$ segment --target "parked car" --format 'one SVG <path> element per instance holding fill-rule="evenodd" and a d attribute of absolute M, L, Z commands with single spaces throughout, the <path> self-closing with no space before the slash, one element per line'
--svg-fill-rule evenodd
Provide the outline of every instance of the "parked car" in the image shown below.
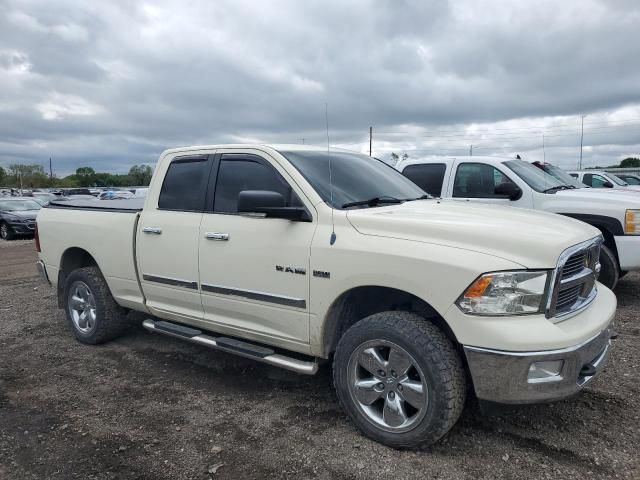
<path fill-rule="evenodd" d="M 0 199 L 0 237 L 4 240 L 10 240 L 18 236 L 33 235 L 36 223 L 36 217 L 41 207 L 41 205 L 32 198 L 20 197 L 4 197 Z"/>
<path fill-rule="evenodd" d="M 569 171 L 569 176 L 570 175 L 586 185 L 595 188 L 625 189 L 630 190 L 640 191 L 640 185 L 631 185 L 617 176 L 611 173 L 602 171 L 586 170 L 588 171 Z"/>
<path fill-rule="evenodd" d="M 640 194 L 602 189 L 598 193 L 595 188 L 577 188 L 581 185 L 561 175 L 554 176 L 525 161 L 509 158 L 473 156 L 452 158 L 443 157 L 405 160 L 398 163 L 396 168 L 426 191 L 435 196 L 476 203 L 484 203 L 525 208 L 557 213 L 583 221 L 599 229 L 605 238 L 600 253 L 601 272 L 599 280 L 610 288 L 615 288 L 620 277 L 630 270 L 640 270 Z"/>
<path fill-rule="evenodd" d="M 33 199 L 41 205 L 43 205 L 47 204 L 53 200 L 59 199 L 57 198 L 59 197 L 54 194 L 46 192 L 36 192 L 34 191 L 32 195 Z"/>
<path fill-rule="evenodd" d="M 454 425 L 463 409 L 467 389 L 473 389 L 479 399 L 505 403 L 531 403 L 565 398 L 585 388 L 606 363 L 610 348 L 610 323 L 615 315 L 616 299 L 610 289 L 596 283 L 601 232 L 583 222 L 543 212 L 435 200 L 387 164 L 360 154 L 303 146 L 234 145 L 171 149 L 161 155 L 142 208 L 138 199 L 94 203 L 86 207 L 79 202 L 57 203 L 43 209 L 38 218 L 39 269 L 55 288 L 71 329 L 80 343 L 99 344 L 117 337 L 126 326 L 128 309 L 150 315 L 143 324 L 148 330 L 306 374 L 315 374 L 321 364 L 332 357 L 334 382 L 339 400 L 354 423 L 370 438 L 394 447 L 411 447 L 434 443 Z"/>
<path fill-rule="evenodd" d="M 142 198 L 146 197 L 147 194 L 149 189 L 147 188 L 137 188 L 132 191 L 134 199 L 135 198 Z"/>
<path fill-rule="evenodd" d="M 640 176 L 635 174 L 621 173 L 617 173 L 616 176 L 628 184 L 632 186 L 640 186 Z"/>
<path fill-rule="evenodd" d="M 67 196 L 78 195 L 91 195 L 91 191 L 87 188 L 69 188 L 63 190 L 63 195 Z"/>
<path fill-rule="evenodd" d="M 108 190 L 102 193 L 97 197 L 101 200 L 111 200 L 122 199 L 133 198 L 134 194 L 129 191 L 123 190 Z"/>

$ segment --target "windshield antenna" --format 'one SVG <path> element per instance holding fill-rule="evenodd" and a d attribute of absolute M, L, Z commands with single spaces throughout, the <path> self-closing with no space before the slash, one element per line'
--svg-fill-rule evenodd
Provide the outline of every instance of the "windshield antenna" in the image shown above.
<path fill-rule="evenodd" d="M 330 238 L 330 245 L 334 244 L 336 240 L 335 226 L 334 217 L 333 194 L 332 166 L 330 150 L 329 124 L 328 115 L 328 104 L 329 103 L 325 102 L 325 114 L 326 126 L 327 146 L 327 150 L 329 166 L 330 199 L 331 215 L 332 228 L 332 232 Z"/>

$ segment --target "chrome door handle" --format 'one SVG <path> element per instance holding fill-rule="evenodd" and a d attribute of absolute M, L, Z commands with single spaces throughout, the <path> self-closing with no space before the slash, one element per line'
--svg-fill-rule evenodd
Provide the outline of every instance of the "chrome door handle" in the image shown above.
<path fill-rule="evenodd" d="M 226 241 L 230 240 L 229 239 L 229 234 L 225 233 L 220 233 L 208 232 L 206 233 L 205 234 L 205 238 L 209 240 Z"/>
<path fill-rule="evenodd" d="M 143 230 L 144 233 L 151 234 L 156 234 L 158 235 L 162 233 L 162 229 L 158 227 L 144 227 Z"/>

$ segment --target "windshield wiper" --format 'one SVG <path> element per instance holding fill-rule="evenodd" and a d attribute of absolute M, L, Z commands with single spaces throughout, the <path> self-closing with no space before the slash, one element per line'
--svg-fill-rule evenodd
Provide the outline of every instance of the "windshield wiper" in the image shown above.
<path fill-rule="evenodd" d="M 407 199 L 404 201 L 413 201 L 427 199 L 431 199 L 436 198 L 428 194 L 426 194 L 419 197 Z"/>
<path fill-rule="evenodd" d="M 560 185 L 552 187 L 551 187 L 542 191 L 542 193 L 548 193 L 559 190 L 562 190 L 575 188 L 574 186 L 564 185 Z"/>
<path fill-rule="evenodd" d="M 349 202 L 342 205 L 341 208 L 347 208 L 357 206 L 366 206 L 373 207 L 382 204 L 394 204 L 401 203 L 404 201 L 393 197 L 374 197 L 367 200 L 357 201 L 353 202 Z"/>

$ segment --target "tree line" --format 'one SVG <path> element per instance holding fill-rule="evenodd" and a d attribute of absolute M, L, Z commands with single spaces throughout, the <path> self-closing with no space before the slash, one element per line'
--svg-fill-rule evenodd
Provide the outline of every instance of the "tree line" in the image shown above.
<path fill-rule="evenodd" d="M 6 168 L 0 167 L 0 187 L 13 188 L 58 188 L 81 187 L 114 187 L 137 186 L 148 186 L 154 169 L 147 165 L 133 165 L 127 174 L 116 174 L 97 172 L 92 167 L 79 167 L 75 173 L 62 178 L 50 177 L 45 171 L 42 165 L 36 164 L 11 164 Z"/>

